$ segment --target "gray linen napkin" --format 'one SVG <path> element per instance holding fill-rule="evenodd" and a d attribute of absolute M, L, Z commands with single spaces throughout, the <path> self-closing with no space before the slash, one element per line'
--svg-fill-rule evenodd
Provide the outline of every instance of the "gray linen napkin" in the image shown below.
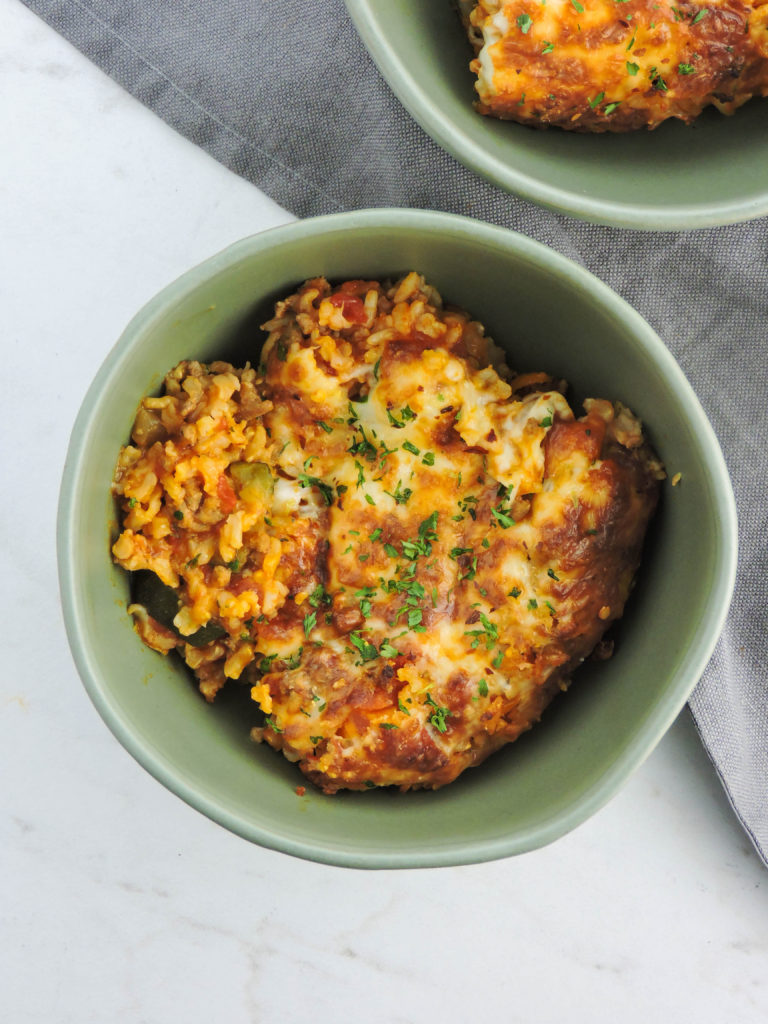
<path fill-rule="evenodd" d="M 717 229 L 649 234 L 587 225 L 538 208 L 489 185 L 439 149 L 400 106 L 365 51 L 340 0 L 120 0 L 22 0 L 104 70 L 180 132 L 300 217 L 373 206 L 425 207 L 469 215 L 519 230 L 574 259 L 608 283 L 644 316 L 666 342 L 693 385 L 721 441 L 734 484 L 740 517 L 740 565 L 735 598 L 723 637 L 690 703 L 700 734 L 738 816 L 768 865 L 768 503 L 762 498 L 768 482 L 768 219 Z"/>

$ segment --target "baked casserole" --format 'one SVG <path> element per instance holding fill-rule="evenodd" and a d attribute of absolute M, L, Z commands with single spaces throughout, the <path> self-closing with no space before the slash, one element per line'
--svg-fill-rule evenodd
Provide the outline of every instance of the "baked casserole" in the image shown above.
<path fill-rule="evenodd" d="M 336 286 L 321 278 L 310 280 L 275 307 L 258 367 L 184 361 L 167 375 L 163 395 L 142 400 L 129 444 L 121 450 L 113 486 L 123 517 L 112 555 L 136 577 L 132 613 L 141 639 L 160 653 L 179 651 L 209 702 L 229 679 L 247 684 L 264 717 L 253 736 L 280 750 L 325 792 L 376 787 L 439 788 L 532 726 L 585 658 L 610 655 L 606 631 L 624 612 L 664 472 L 630 409 L 603 399 L 587 400 L 577 419 L 565 398 L 565 383 L 542 372 L 513 373 L 501 352 L 467 312 L 445 306 L 436 290 L 414 271 L 393 284 L 353 279 Z"/>

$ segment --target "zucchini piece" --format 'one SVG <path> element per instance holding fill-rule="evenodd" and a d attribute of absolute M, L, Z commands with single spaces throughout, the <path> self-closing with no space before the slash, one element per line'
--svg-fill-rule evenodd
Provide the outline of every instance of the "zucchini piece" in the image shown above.
<path fill-rule="evenodd" d="M 226 630 L 218 623 L 210 622 L 189 636 L 182 636 L 172 623 L 181 606 L 181 602 L 176 591 L 162 582 L 156 574 L 148 570 L 140 570 L 132 573 L 132 595 L 134 603 L 142 605 L 150 616 L 162 625 L 173 632 L 180 639 L 194 647 L 202 647 L 226 635 Z"/>
<path fill-rule="evenodd" d="M 259 502 L 267 505 L 270 501 L 274 490 L 275 482 L 269 467 L 263 463 L 236 462 L 229 465 L 229 471 L 235 483 L 239 496 L 245 501 L 251 504 Z"/>

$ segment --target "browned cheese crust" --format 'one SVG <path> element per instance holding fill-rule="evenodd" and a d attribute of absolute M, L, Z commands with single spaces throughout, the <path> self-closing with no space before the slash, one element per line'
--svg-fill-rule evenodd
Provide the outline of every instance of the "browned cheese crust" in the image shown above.
<path fill-rule="evenodd" d="M 752 97 L 768 95 L 768 4 L 763 0 L 713 0 L 673 3 L 651 0 L 481 0 L 462 4 L 465 24 L 477 55 L 470 65 L 477 77 L 478 111 L 487 115 L 540 127 L 554 126 L 579 132 L 620 132 L 643 128 L 653 129 L 669 117 L 690 123 L 710 104 L 728 115 Z"/>
<path fill-rule="evenodd" d="M 663 471 L 628 408 L 592 399 L 577 420 L 564 397 L 564 383 L 539 372 L 516 376 L 469 314 L 445 307 L 436 291 L 414 272 L 393 286 L 355 280 L 334 288 L 322 279 L 310 280 L 276 308 L 258 370 L 183 362 L 166 378 L 165 395 L 142 402 L 131 444 L 121 451 L 114 487 L 123 508 L 123 529 L 112 552 L 126 570 L 148 569 L 176 590 L 181 603 L 171 629 L 159 624 L 142 605 L 132 605 L 137 631 L 157 651 L 179 650 L 210 701 L 228 678 L 246 681 L 266 718 L 254 736 L 283 751 L 322 790 L 443 786 L 530 727 L 625 608 Z M 214 623 L 222 635 L 201 646 L 184 640 Z"/>

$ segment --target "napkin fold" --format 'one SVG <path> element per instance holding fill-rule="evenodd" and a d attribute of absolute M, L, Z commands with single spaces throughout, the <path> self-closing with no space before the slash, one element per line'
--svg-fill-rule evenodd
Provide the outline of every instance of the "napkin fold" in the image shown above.
<path fill-rule="evenodd" d="M 22 0 L 28 6 L 167 123 L 300 217 L 356 208 L 383 206 L 423 207 L 468 215 L 518 230 L 560 251 L 604 280 L 644 316 L 667 344 L 695 389 L 720 440 L 733 481 L 740 518 L 740 561 L 735 596 L 723 635 L 690 703 L 696 725 L 735 811 L 768 866 L 768 499 L 768 219 L 696 232 L 641 233 L 586 224 L 539 208 L 486 183 L 437 147 L 400 105 L 369 58 L 340 0 L 121 0 Z"/>

